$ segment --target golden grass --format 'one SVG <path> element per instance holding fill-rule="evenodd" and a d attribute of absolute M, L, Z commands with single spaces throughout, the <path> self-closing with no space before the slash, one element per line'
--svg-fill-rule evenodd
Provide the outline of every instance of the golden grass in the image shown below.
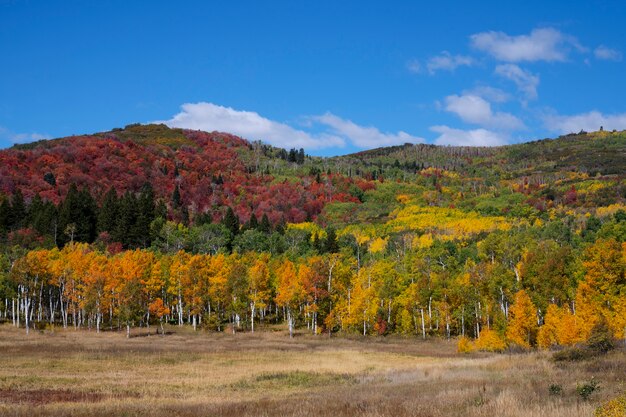
<path fill-rule="evenodd" d="M 25 335 L 23 331 L 5 325 L 0 327 L 0 415 L 21 416 L 270 416 L 532 416 L 590 416 L 597 405 L 624 390 L 626 353 L 620 352 L 582 363 L 554 364 L 547 353 L 512 355 L 484 354 L 456 355 L 454 341 L 424 341 L 396 338 L 352 338 L 300 335 L 290 340 L 284 331 L 251 334 L 195 333 L 186 328 L 171 327 L 167 336 L 145 336 L 126 339 L 124 333 L 63 330 Z M 600 383 L 602 389 L 587 402 L 580 401 L 575 389 L 577 383 L 589 380 L 593 375 Z M 563 386 L 563 395 L 550 395 L 550 384 Z"/>

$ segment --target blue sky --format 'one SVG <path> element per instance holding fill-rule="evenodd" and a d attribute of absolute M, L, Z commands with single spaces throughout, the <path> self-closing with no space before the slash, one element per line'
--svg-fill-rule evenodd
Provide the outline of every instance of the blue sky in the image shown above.
<path fill-rule="evenodd" d="M 39 139 L 102 131 L 132 123 L 160 121 L 170 125 L 205 130 L 223 130 L 283 147 L 304 147 L 308 153 L 318 155 L 342 154 L 369 148 L 408 142 L 446 144 L 495 145 L 548 137 L 579 130 L 626 129 L 626 26 L 626 6 L 621 1 L 505 2 L 381 2 L 359 1 L 273 2 L 53 1 L 0 0 L 0 147 Z"/>

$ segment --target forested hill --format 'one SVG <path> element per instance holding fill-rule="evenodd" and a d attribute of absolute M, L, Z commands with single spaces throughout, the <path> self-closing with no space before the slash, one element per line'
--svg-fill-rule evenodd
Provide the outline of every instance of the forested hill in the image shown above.
<path fill-rule="evenodd" d="M 135 231 L 135 235 L 146 234 L 152 221 L 159 217 L 188 225 L 223 221 L 229 207 L 240 222 L 260 221 L 264 216 L 270 225 L 316 221 L 319 225 L 341 227 L 355 222 L 376 223 L 384 220 L 398 204 L 396 197 L 402 194 L 426 206 L 453 207 L 491 215 L 539 216 L 559 207 L 592 209 L 623 202 L 626 194 L 626 132 L 604 132 L 569 134 L 558 138 L 500 147 L 455 147 L 415 144 L 382 148 L 331 158 L 310 157 L 301 149 L 284 150 L 224 133 L 173 129 L 163 125 L 134 124 L 107 132 L 35 142 L 0 151 L 0 234 L 25 229 L 39 236 L 55 236 L 53 241 L 63 243 L 69 239 L 64 230 L 68 224 L 76 224 L 81 240 L 91 242 L 102 232 L 107 232 L 126 246 L 145 246 L 151 239 L 121 237 L 138 222 L 144 224 Z M 98 213 L 102 205 L 115 208 L 114 214 Z M 147 201 L 147 208 L 141 209 L 141 196 Z M 27 217 L 27 206 L 35 207 Z M 392 180 L 396 186 L 381 185 Z"/>
<path fill-rule="evenodd" d="M 596 324 L 612 337 L 624 337 L 626 323 L 626 133 L 601 131 L 495 148 L 443 147 L 428 145 L 404 145 L 331 158 L 309 157 L 300 149 L 283 150 L 223 133 L 170 129 L 162 125 L 133 125 L 109 132 L 44 141 L 0 151 L 0 319 L 11 317 L 17 326 L 21 317 L 53 322 L 60 317 L 78 327 L 106 322 L 108 327 L 159 322 L 201 324 L 210 329 L 252 329 L 255 323 L 283 323 L 317 332 L 391 333 L 475 337 L 477 348 L 502 350 L 507 344 L 525 347 L 575 344 L 592 338 Z"/>

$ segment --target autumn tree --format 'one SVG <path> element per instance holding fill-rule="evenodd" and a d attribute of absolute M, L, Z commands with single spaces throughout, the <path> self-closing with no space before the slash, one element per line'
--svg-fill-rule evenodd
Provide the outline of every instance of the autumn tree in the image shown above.
<path fill-rule="evenodd" d="M 506 335 L 508 342 L 527 349 L 531 348 L 535 344 L 536 340 L 538 327 L 537 322 L 537 311 L 529 296 L 524 290 L 520 290 L 515 295 L 514 302 L 510 309 L 510 318 L 507 326 Z"/>

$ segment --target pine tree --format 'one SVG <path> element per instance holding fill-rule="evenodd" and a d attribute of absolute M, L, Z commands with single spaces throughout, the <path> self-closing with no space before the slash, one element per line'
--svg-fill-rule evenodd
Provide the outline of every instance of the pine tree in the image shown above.
<path fill-rule="evenodd" d="M 254 213 L 252 213 L 250 217 L 250 219 L 247 226 L 248 229 L 257 229 L 259 226 L 258 221 Z"/>
<path fill-rule="evenodd" d="M 155 205 L 154 192 L 151 183 L 146 183 L 143 187 L 138 200 L 138 215 L 136 220 L 134 233 L 138 240 L 136 241 L 143 247 L 147 247 L 151 245 L 150 226 L 155 217 Z"/>
<path fill-rule="evenodd" d="M 11 210 L 10 223 L 10 229 L 16 230 L 26 226 L 26 213 L 27 215 L 26 207 L 23 196 L 20 190 L 18 189 L 14 191 L 12 198 Z"/>
<path fill-rule="evenodd" d="M 264 232 L 262 233 L 270 234 L 272 230 L 271 224 L 270 224 L 268 216 L 264 213 L 260 224 L 259 227 L 259 231 Z"/>
<path fill-rule="evenodd" d="M 80 211 L 79 218 L 77 222 L 77 240 L 84 242 L 91 243 L 95 240 L 97 231 L 98 205 L 87 189 L 83 188 L 79 193 Z"/>
<path fill-rule="evenodd" d="M 337 253 L 339 250 L 336 233 L 334 229 L 332 228 L 328 228 L 327 231 L 327 237 L 325 241 L 324 247 L 324 251 L 330 253 Z"/>
<path fill-rule="evenodd" d="M 3 198 L 0 204 L 0 236 L 5 234 L 9 231 L 11 218 L 11 207 L 10 203 L 7 198 Z"/>
<path fill-rule="evenodd" d="M 233 236 L 237 235 L 239 232 L 240 224 L 239 219 L 236 215 L 231 207 L 228 207 L 226 214 L 223 221 L 224 226 L 231 232 Z"/>
<path fill-rule="evenodd" d="M 62 246 L 73 238 L 77 239 L 77 228 L 76 224 L 81 215 L 81 208 L 79 191 L 74 183 L 72 183 L 69 188 L 64 200 L 59 204 L 59 219 L 57 243 Z M 71 239 L 65 232 L 69 225 L 73 225 L 73 231 Z"/>
<path fill-rule="evenodd" d="M 180 207 L 181 203 L 181 197 L 180 190 L 178 184 L 176 184 L 174 191 L 172 195 L 172 201 L 173 207 L 174 209 L 178 209 Z"/>
<path fill-rule="evenodd" d="M 99 212 L 97 226 L 98 224 L 98 232 L 107 232 L 110 234 L 114 233 L 117 222 L 119 211 L 119 205 L 117 193 L 114 188 L 110 188 L 108 192 L 105 195 L 100 208 Z"/>
<path fill-rule="evenodd" d="M 138 206 L 137 200 L 133 194 L 129 192 L 126 192 L 119 202 L 119 209 L 115 229 L 113 236 L 114 241 L 121 242 L 126 247 L 137 247 L 139 238 L 135 234 L 136 230 L 135 225 L 137 220 L 138 214 L 137 212 Z"/>

